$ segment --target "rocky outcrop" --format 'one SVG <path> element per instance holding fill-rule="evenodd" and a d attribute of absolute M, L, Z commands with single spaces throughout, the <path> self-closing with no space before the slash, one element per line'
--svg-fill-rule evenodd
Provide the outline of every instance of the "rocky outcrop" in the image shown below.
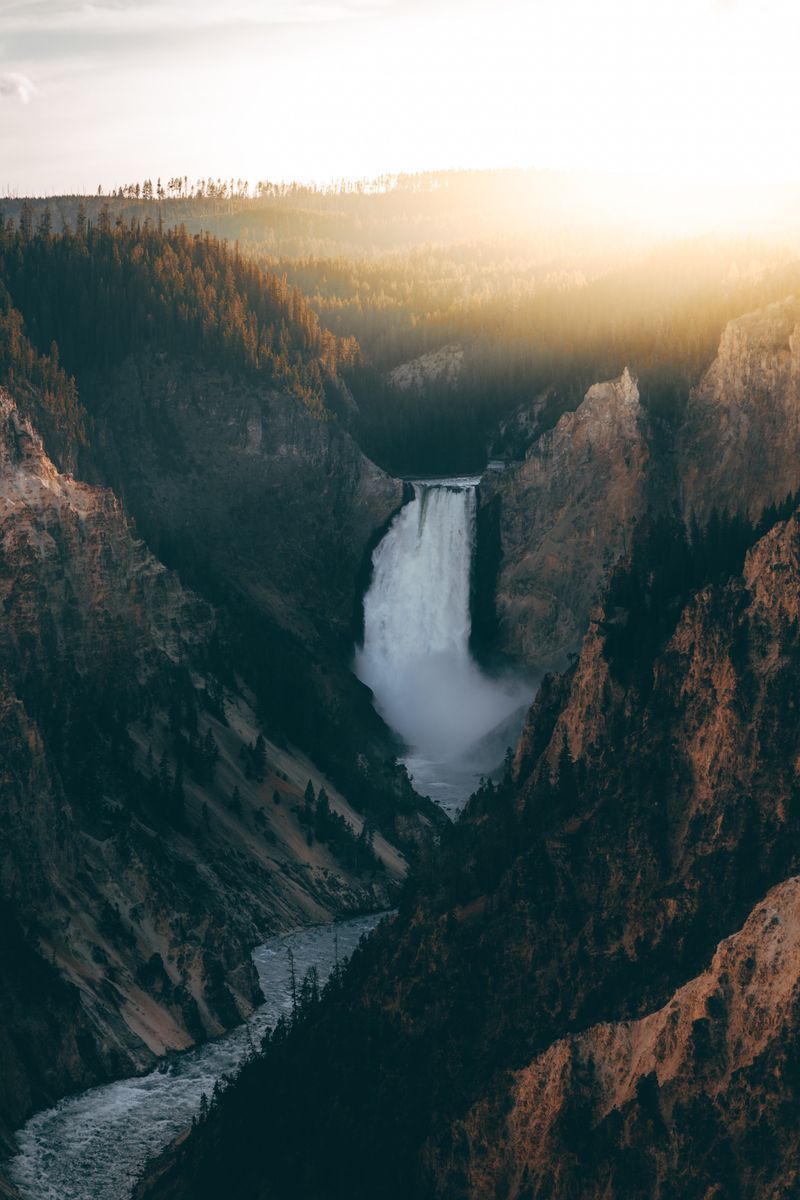
<path fill-rule="evenodd" d="M 400 391 L 416 391 L 422 393 L 431 386 L 456 386 L 462 374 L 464 362 L 464 348 L 458 344 L 448 344 L 436 350 L 425 353 L 417 358 L 396 367 L 389 373 L 388 378 L 393 387 Z"/>
<path fill-rule="evenodd" d="M 317 416 L 291 396 L 243 385 L 210 371 L 188 368 L 171 361 L 129 360 L 113 377 L 90 389 L 97 422 L 97 454 L 149 541 L 188 573 L 211 572 L 217 587 L 238 593 L 286 629 L 306 638 L 349 638 L 355 601 L 355 582 L 366 545 L 402 502 L 403 486 L 364 457 L 340 423 L 327 415 Z"/>
<path fill-rule="evenodd" d="M 116 497 L 110 491 L 88 486 L 58 472 L 44 452 L 41 440 L 29 421 L 22 419 L 9 394 L 0 390 L 0 523 L 4 569 L 0 583 L 0 596 L 5 616 L 0 635 L 0 662 L 7 671 L 22 672 L 26 678 L 53 671 L 65 659 L 80 676 L 105 670 L 118 654 L 129 656 L 141 681 L 153 672 L 152 651 L 179 663 L 189 648 L 207 640 L 214 622 L 210 607 L 182 589 L 176 576 L 159 563 L 129 528 Z"/>
<path fill-rule="evenodd" d="M 682 512 L 704 524 L 713 508 L 732 513 L 742 512 L 755 521 L 767 506 L 797 491 L 800 486 L 800 302 L 792 298 L 730 321 L 722 335 L 717 356 L 690 398 L 686 418 L 677 438 L 677 466 Z"/>
<path fill-rule="evenodd" d="M 595 385 L 575 412 L 563 415 L 554 429 L 529 443 L 523 463 L 485 474 L 481 486 L 478 557 L 480 593 L 476 611 L 477 627 L 485 644 L 540 667 L 563 666 L 568 653 L 578 647 L 587 627 L 591 605 L 616 562 L 627 552 L 633 527 L 650 513 L 679 512 L 687 525 L 706 526 L 712 513 L 742 516 L 756 524 L 769 507 L 783 502 L 800 489 L 800 303 L 792 298 L 730 321 L 722 335 L 715 360 L 689 396 L 682 424 L 672 433 L 660 427 L 657 438 L 639 403 L 637 386 L 627 372 L 616 382 Z M 539 421 L 543 402 L 540 396 L 525 411 L 532 429 Z M 512 421 L 524 429 L 524 414 L 516 413 Z"/>
<path fill-rule="evenodd" d="M 0 390 L 0 869 L 3 951 L 0 955 L 0 1140 L 29 1113 L 70 1090 L 151 1065 L 155 1056 L 228 1028 L 248 1014 L 260 995 L 248 950 L 282 928 L 388 904 L 405 862 L 380 836 L 374 844 L 383 868 L 355 869 L 337 858 L 336 848 L 311 838 L 303 821 L 305 783 L 327 788 L 331 804 L 358 834 L 364 821 L 340 792 L 291 746 L 264 741 L 263 754 L 254 750 L 260 731 L 252 696 L 221 657 L 216 611 L 157 561 L 131 527 L 113 493 L 59 473 L 8 393 Z"/>
<path fill-rule="evenodd" d="M 577 648 L 585 630 L 590 607 L 612 564 L 629 548 L 632 529 L 645 507 L 650 453 L 645 416 L 635 381 L 626 370 L 618 380 L 592 386 L 577 411 L 564 414 L 555 427 L 535 441 L 522 464 L 504 471 L 486 473 L 481 484 L 481 523 L 488 528 L 494 511 L 500 553 L 495 598 L 499 645 L 505 652 L 543 669 L 564 663 L 568 652 Z"/>
<path fill-rule="evenodd" d="M 785 1117 L 800 1101 L 797 1071 L 797 1015 L 800 1008 L 800 880 L 796 877 L 776 887 L 754 909 L 741 930 L 720 944 L 707 970 L 678 990 L 664 1007 L 638 1020 L 602 1025 L 558 1042 L 513 1077 L 509 1090 L 509 1109 L 499 1123 L 493 1105 L 482 1101 L 459 1127 L 460 1176 L 470 1197 L 580 1195 L 588 1200 L 619 1196 L 656 1200 L 670 1196 L 789 1196 L 800 1187 L 800 1152 L 795 1131 Z"/>

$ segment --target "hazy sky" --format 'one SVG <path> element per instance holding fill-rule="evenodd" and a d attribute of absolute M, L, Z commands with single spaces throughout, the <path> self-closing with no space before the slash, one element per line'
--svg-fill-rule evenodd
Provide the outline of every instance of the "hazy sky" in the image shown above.
<path fill-rule="evenodd" d="M 433 167 L 518 165 L 641 171 L 666 178 L 799 179 L 800 75 L 795 62 L 800 38 L 800 3 L 782 0 L 496 0 L 197 0 L 0 0 L 0 189 L 19 193 L 84 189 L 171 174 L 318 179 Z"/>

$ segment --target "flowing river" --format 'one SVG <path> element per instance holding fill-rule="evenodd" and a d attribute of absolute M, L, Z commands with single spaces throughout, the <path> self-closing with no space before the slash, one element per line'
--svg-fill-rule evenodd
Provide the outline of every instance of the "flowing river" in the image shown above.
<path fill-rule="evenodd" d="M 337 960 L 349 957 L 363 936 L 371 932 L 383 917 L 379 914 L 307 929 L 271 939 L 252 953 L 266 1001 L 245 1025 L 194 1050 L 175 1055 L 150 1074 L 114 1082 L 65 1099 L 52 1108 L 35 1115 L 17 1134 L 19 1152 L 9 1165 L 9 1175 L 25 1200 L 129 1200 L 133 1187 L 149 1159 L 160 1152 L 199 1112 L 203 1093 L 210 1099 L 215 1083 L 232 1072 L 259 1046 L 263 1034 L 291 1009 L 290 949 L 298 983 L 313 965 L 324 983 Z"/>
<path fill-rule="evenodd" d="M 476 530 L 477 478 L 462 477 L 414 482 L 414 498 L 402 508 L 372 556 L 372 581 L 364 600 L 364 639 L 355 656 L 356 673 L 372 690 L 376 709 L 409 747 L 404 762 L 417 789 L 432 796 L 452 817 L 460 810 L 483 776 L 499 768 L 508 747 L 515 744 L 534 689 L 531 679 L 514 672 L 491 676 L 481 669 L 470 653 L 471 614 L 470 601 Z"/>

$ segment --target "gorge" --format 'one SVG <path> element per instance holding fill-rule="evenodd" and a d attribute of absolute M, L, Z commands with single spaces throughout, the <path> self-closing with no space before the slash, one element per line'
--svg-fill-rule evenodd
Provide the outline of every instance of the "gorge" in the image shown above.
<path fill-rule="evenodd" d="M 770 379 L 770 397 L 745 389 L 732 414 L 716 390 L 716 416 L 730 431 L 727 470 L 739 475 L 742 500 L 757 489 L 758 521 L 722 514 L 692 532 L 692 509 L 680 511 L 685 467 L 701 450 L 686 434 L 721 367 L 717 362 L 688 401 L 685 424 L 665 454 L 630 374 L 592 388 L 582 404 L 531 444 L 522 463 L 490 480 L 481 503 L 499 508 L 501 601 L 520 604 L 516 624 L 505 615 L 498 632 L 527 627 L 522 656 L 559 655 L 564 669 L 546 677 L 528 714 L 512 768 L 495 785 L 483 783 L 401 897 L 399 915 L 376 932 L 347 976 L 289 1036 L 248 1067 L 201 1128 L 157 1165 L 136 1194 L 151 1200 L 212 1197 L 235 1160 L 243 1198 L 371 1197 L 378 1178 L 387 1197 L 673 1197 L 790 1195 L 799 1176 L 793 1129 L 797 930 L 795 915 L 798 822 L 796 756 L 797 659 L 798 522 L 782 492 L 799 481 L 791 449 L 797 411 L 794 328 L 782 313 L 743 317 L 719 348 L 724 363 L 733 345 L 744 378 L 750 357 Z M 423 494 L 404 510 L 377 551 L 363 647 L 385 646 L 360 672 L 392 659 L 391 612 L 379 604 L 388 577 L 403 575 L 399 541 L 431 555 L 441 540 L 431 532 L 464 529 L 464 497 L 433 497 L 452 518 L 427 528 Z M 748 463 L 747 421 L 758 422 L 764 409 L 785 412 L 785 472 L 776 472 L 770 492 Z M 513 570 L 529 570 L 537 555 L 548 571 L 549 611 Z M 573 662 L 567 653 L 581 619 L 589 626 Z M 377 670 L 372 676 L 378 704 L 394 701 Z M 699 505 L 704 473 L 692 471 L 692 508 Z M 588 563 L 598 582 L 594 594 L 580 575 Z M 318 1147 L 309 1158 L 300 1115 Z M 262 1153 L 248 1157 L 247 1145 L 258 1138 Z"/>
<path fill-rule="evenodd" d="M 712 350 L 693 325 L 660 383 L 651 356 L 665 308 L 644 340 L 626 332 L 601 356 L 585 343 L 566 386 L 532 345 L 524 388 L 489 354 L 502 385 L 476 407 L 475 344 L 431 318 L 423 338 L 443 342 L 382 379 L 346 336 L 334 337 L 287 279 L 206 234 L 98 220 L 96 226 L 36 233 L 0 222 L 0 1099 L 1 1193 L 29 1200 L 208 1200 L 229 1193 L 244 1200 L 462 1200 L 638 1196 L 707 1200 L 733 1161 L 745 1196 L 792 1194 L 791 1113 L 796 1022 L 797 664 L 800 312 L 781 275 L 762 283 L 767 302 L 717 326 Z M 437 433 L 430 446 L 391 442 L 394 423 L 408 418 Z M 724 284 L 708 325 L 742 293 Z M 455 411 L 465 436 L 443 450 Z M 503 395 L 502 424 L 481 423 Z M 587 282 L 566 291 L 580 314 Z M 778 1153 L 756 1153 L 752 1126 Z M 458 371 L 437 370 L 458 346 Z M 343 957 L 374 927 L 346 968 Z"/>

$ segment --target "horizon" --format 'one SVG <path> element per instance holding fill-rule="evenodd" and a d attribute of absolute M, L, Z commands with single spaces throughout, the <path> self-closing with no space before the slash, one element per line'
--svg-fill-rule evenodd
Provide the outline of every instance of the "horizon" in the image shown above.
<path fill-rule="evenodd" d="M 38 205 L 50 200 L 108 200 L 112 205 L 212 203 L 235 200 L 238 205 L 268 202 L 274 189 L 292 189 L 322 197 L 386 195 L 419 181 L 426 186 L 407 191 L 421 195 L 447 190 L 437 185 L 444 180 L 453 187 L 452 229 L 456 230 L 465 216 L 482 236 L 493 237 L 504 227 L 508 236 L 529 236 L 546 227 L 581 228 L 631 234 L 646 241 L 719 236 L 747 237 L 796 246 L 800 240 L 800 181 L 774 185 L 754 183 L 739 186 L 732 199 L 727 181 L 696 182 L 689 190 L 682 180 L 665 181 L 656 176 L 614 169 L 510 167 L 449 167 L 411 172 L 383 172 L 373 177 L 338 176 L 329 180 L 227 176 L 148 173 L 138 178 L 105 182 L 73 192 L 7 193 L 0 195 L 0 204 L 19 205 L 28 199 Z M 218 196 L 194 191 L 213 183 L 229 189 Z M 153 195 L 133 195 L 132 188 L 150 183 Z"/>
<path fill-rule="evenodd" d="M 630 0 L 570 0 L 561 6 L 505 0 L 497 6 L 441 0 L 431 8 L 413 0 L 238 0 L 222 12 L 209 0 L 96 0 L 11 0 L 0 17 L 0 191 L 17 197 L 89 194 L 119 186 L 125 180 L 174 176 L 265 179 L 313 184 L 450 170 L 533 170 L 641 179 L 675 196 L 694 188 L 717 194 L 752 187 L 781 190 L 800 183 L 800 167 L 787 156 L 800 97 L 791 57 L 800 14 L 783 0 L 681 0 L 668 11 L 644 11 Z"/>

